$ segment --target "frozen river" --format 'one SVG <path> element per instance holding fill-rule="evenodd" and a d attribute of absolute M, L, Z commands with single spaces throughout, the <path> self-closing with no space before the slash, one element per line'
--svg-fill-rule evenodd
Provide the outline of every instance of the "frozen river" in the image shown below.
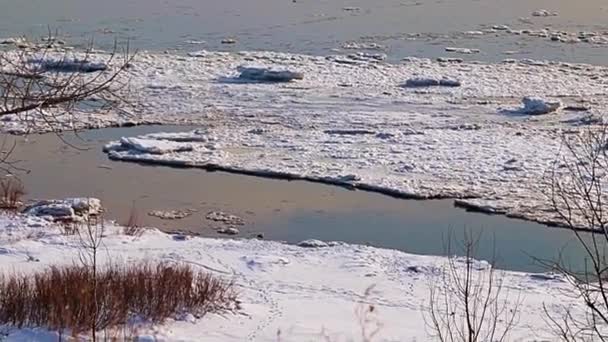
<path fill-rule="evenodd" d="M 261 50 L 324 55 L 355 46 L 378 48 L 386 52 L 391 60 L 396 61 L 405 56 L 430 57 L 451 54 L 445 51 L 446 47 L 460 47 L 478 49 L 479 53 L 460 56 L 466 59 L 497 61 L 507 58 L 529 58 L 605 64 L 607 24 L 605 20 L 608 6 L 605 1 L 597 0 L 570 1 L 566 0 L 514 0 L 506 2 L 502 0 L 445 0 L 439 1 L 417 0 L 340 1 L 336 0 L 228 0 L 224 1 L 198 0 L 151 1 L 143 0 L 50 0 L 0 0 L 0 37 L 24 34 L 33 37 L 47 34 L 49 28 L 74 41 L 87 42 L 93 37 L 99 43 L 109 45 L 116 38 L 123 40 L 130 39 L 132 47 L 147 50 L 184 52 L 203 48 L 213 50 Z M 235 44 L 221 44 L 224 39 L 234 39 Z"/>

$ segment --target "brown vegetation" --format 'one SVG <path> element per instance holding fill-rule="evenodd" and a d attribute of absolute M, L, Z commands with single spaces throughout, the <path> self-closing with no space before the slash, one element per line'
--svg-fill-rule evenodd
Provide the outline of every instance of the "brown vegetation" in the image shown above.
<path fill-rule="evenodd" d="M 0 181 L 0 209 L 16 210 L 22 205 L 21 199 L 26 193 L 24 185 L 20 181 L 13 177 L 6 177 Z"/>
<path fill-rule="evenodd" d="M 61 332 L 69 330 L 74 334 L 86 332 L 94 325 L 98 331 L 117 326 L 125 325 L 130 318 L 136 317 L 149 322 L 162 323 L 165 319 L 183 313 L 191 313 L 197 316 L 210 312 L 219 312 L 230 310 L 234 307 L 236 295 L 231 284 L 210 275 L 192 270 L 189 266 L 162 263 L 154 264 L 141 263 L 127 266 L 109 265 L 95 275 L 90 267 L 76 265 L 51 268 L 45 271 L 32 275 L 13 275 L 0 277 L 0 323 L 21 327 L 43 327 Z"/>

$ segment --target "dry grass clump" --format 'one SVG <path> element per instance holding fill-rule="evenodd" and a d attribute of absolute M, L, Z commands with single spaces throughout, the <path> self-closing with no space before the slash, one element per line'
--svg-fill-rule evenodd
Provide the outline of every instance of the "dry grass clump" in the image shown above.
<path fill-rule="evenodd" d="M 134 202 L 130 211 L 129 216 L 124 224 L 124 233 L 129 236 L 141 236 L 144 230 L 139 213 Z"/>
<path fill-rule="evenodd" d="M 6 177 L 0 181 L 0 208 L 7 210 L 15 210 L 19 208 L 22 204 L 21 198 L 26 194 L 24 185 L 18 180 L 12 177 Z"/>
<path fill-rule="evenodd" d="M 78 265 L 55 267 L 33 275 L 12 275 L 0 277 L 0 324 L 6 324 L 18 327 L 41 327 L 62 332 L 68 330 L 75 334 L 91 331 L 92 327 L 99 331 L 118 326 L 126 325 L 131 319 L 140 319 L 153 323 L 161 323 L 167 319 L 183 313 L 191 313 L 199 317 L 210 312 L 222 312 L 232 310 L 236 303 L 236 295 L 231 284 L 208 274 L 192 270 L 189 266 L 179 265 L 142 263 L 125 266 L 112 265 L 96 271 L 88 267 Z"/>

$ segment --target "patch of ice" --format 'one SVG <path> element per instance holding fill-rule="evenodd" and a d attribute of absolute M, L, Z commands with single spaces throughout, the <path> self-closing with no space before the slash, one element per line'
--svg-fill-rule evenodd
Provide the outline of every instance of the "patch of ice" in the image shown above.
<path fill-rule="evenodd" d="M 543 9 L 539 9 L 541 10 L 536 10 L 532 12 L 532 16 L 537 17 L 547 17 L 556 16 L 559 14 L 556 12 L 551 12 L 547 10 Z"/>
<path fill-rule="evenodd" d="M 237 235 L 241 232 L 236 228 L 232 227 L 227 227 L 225 228 L 221 228 L 217 230 L 217 233 L 227 235 Z"/>
<path fill-rule="evenodd" d="M 192 215 L 192 211 L 190 210 L 173 210 L 167 211 L 157 210 L 153 210 L 155 211 L 151 211 L 147 214 L 150 216 L 156 217 L 165 220 L 176 220 L 185 218 Z"/>
<path fill-rule="evenodd" d="M 385 48 L 384 46 L 377 43 L 355 42 L 349 42 L 342 44 L 341 48 L 343 49 L 350 50 L 384 50 Z"/>
<path fill-rule="evenodd" d="M 27 61 L 35 67 L 44 71 L 65 72 L 79 72 L 88 73 L 102 71 L 106 70 L 109 67 L 104 63 L 97 63 L 85 59 L 71 58 L 63 58 L 42 57 L 38 58 L 33 58 Z"/>
<path fill-rule="evenodd" d="M 327 243 L 319 240 L 313 239 L 307 239 L 309 240 L 305 240 L 298 243 L 297 246 L 305 248 L 325 248 L 331 246 Z"/>
<path fill-rule="evenodd" d="M 95 198 L 68 198 L 61 200 L 48 200 L 38 201 L 26 207 L 23 211 L 26 215 L 29 215 L 41 217 L 49 217 L 54 220 L 63 221 L 77 221 L 90 215 L 94 216 L 101 214 L 103 210 L 100 199 Z"/>
<path fill-rule="evenodd" d="M 206 219 L 209 220 L 219 222 L 230 225 L 244 225 L 244 221 L 241 217 L 223 212 L 219 211 L 211 211 L 213 212 L 209 212 L 206 216 Z"/>
<path fill-rule="evenodd" d="M 305 77 L 302 73 L 288 70 L 275 70 L 270 68 L 258 67 L 248 67 L 240 66 L 236 69 L 240 72 L 239 79 L 250 81 L 259 82 L 290 82 L 294 80 L 301 80 Z"/>
<path fill-rule="evenodd" d="M 133 138 L 123 137 L 120 141 L 120 148 L 127 149 L 133 149 L 139 152 L 145 153 L 158 154 L 164 154 L 173 152 L 192 151 L 193 147 L 192 145 L 168 141 L 153 139 L 147 139 Z"/>
<path fill-rule="evenodd" d="M 531 115 L 541 115 L 556 112 L 561 106 L 561 102 L 556 100 L 549 100 L 537 97 L 524 97 L 522 101 L 523 103 L 523 107 L 520 111 L 524 114 Z"/>
<path fill-rule="evenodd" d="M 407 80 L 403 87 L 409 88 L 430 87 L 438 86 L 447 87 L 460 87 L 461 85 L 460 81 L 452 79 L 442 78 L 431 78 L 418 77 L 412 78 Z"/>
<path fill-rule="evenodd" d="M 480 50 L 478 49 L 463 48 L 455 47 L 446 47 L 444 51 L 457 53 L 464 54 L 476 54 L 480 52 Z"/>

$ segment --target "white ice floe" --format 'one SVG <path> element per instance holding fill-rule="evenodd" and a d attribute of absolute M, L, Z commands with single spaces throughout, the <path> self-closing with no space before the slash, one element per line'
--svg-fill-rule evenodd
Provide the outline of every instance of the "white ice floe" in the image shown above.
<path fill-rule="evenodd" d="M 26 215 L 41 217 L 47 217 L 52 220 L 63 221 L 77 221 L 87 217 L 90 215 L 98 215 L 102 213 L 103 209 L 100 199 L 94 198 L 68 198 L 61 200 L 47 200 L 37 201 L 27 206 L 23 211 Z"/>
<path fill-rule="evenodd" d="M 252 67 L 240 66 L 236 69 L 240 72 L 239 79 L 247 81 L 262 82 L 289 82 L 295 80 L 301 80 L 305 77 L 302 73 L 288 70 L 274 70 L 269 68 L 259 67 Z"/>
<path fill-rule="evenodd" d="M 118 148 L 129 150 L 135 150 L 142 153 L 160 154 L 164 154 L 172 152 L 177 152 L 190 151 L 193 149 L 193 145 L 182 143 L 162 140 L 160 139 L 149 139 L 129 138 L 125 137 L 120 140 L 120 147 Z"/>
<path fill-rule="evenodd" d="M 480 50 L 478 49 L 463 48 L 457 47 L 446 47 L 444 51 L 457 53 L 464 54 L 476 54 L 480 52 Z"/>
<path fill-rule="evenodd" d="M 343 49 L 350 50 L 384 50 L 385 48 L 384 46 L 377 43 L 355 42 L 349 42 L 342 44 L 341 48 Z"/>
<path fill-rule="evenodd" d="M 117 263 L 156 262 L 181 263 L 235 283 L 240 303 L 240 310 L 232 314 L 195 316 L 184 313 L 156 325 L 134 322 L 127 328 L 133 340 L 231 342 L 251 341 L 276 342 L 278 333 L 286 341 L 317 341 L 328 336 L 333 341 L 356 341 L 360 338 L 361 318 L 357 313 L 369 305 L 374 306 L 372 320 L 382 326 L 373 341 L 427 341 L 432 339 L 426 327 L 424 315 L 428 307 L 430 284 L 441 284 L 443 268 L 447 260 L 441 257 L 411 255 L 399 251 L 345 244 L 336 244 L 322 248 L 303 248 L 275 242 L 252 240 L 221 240 L 165 234 L 155 229 L 145 229 L 139 237 L 119 234 L 123 229 L 107 222 L 103 242 L 103 252 L 98 255 L 100 265 L 110 262 Z M 28 274 L 54 266 L 78 263 L 83 252 L 78 236 L 63 235 L 59 226 L 30 217 L 0 215 L 0 272 Z M 551 340 L 555 336 L 544 320 L 546 310 L 558 316 L 565 307 L 578 319 L 582 308 L 575 297 L 568 295 L 572 290 L 569 284 L 552 274 L 532 274 L 495 270 L 502 282 L 501 300 L 506 300 L 510 308 L 517 306 L 519 313 L 509 336 L 511 341 Z M 59 333 L 42 328 L 1 326 L 4 341 L 57 341 Z M 475 261 L 474 273 L 487 272 L 488 263 Z M 457 268 L 464 267 L 467 261 L 459 258 L 455 264 Z"/>
<path fill-rule="evenodd" d="M 108 66 L 104 63 L 93 62 L 85 59 L 71 58 L 56 58 L 45 56 L 46 57 L 33 58 L 28 61 L 31 64 L 36 68 L 44 71 L 65 72 L 82 72 L 87 73 L 107 70 Z"/>
<path fill-rule="evenodd" d="M 101 127 L 114 125 L 154 123 L 203 125 L 204 129 L 189 133 L 156 135 L 139 137 L 163 152 L 169 142 L 171 153 L 154 154 L 139 150 L 129 144 L 115 143 L 108 148 L 111 157 L 116 159 L 226 169 L 253 174 L 309 179 L 385 192 L 405 197 L 467 197 L 469 202 L 503 209 L 508 215 L 546 221 L 555 220 L 551 212 L 537 209 L 547 205 L 540 182 L 559 150 L 561 130 L 602 122 L 584 118 L 602 118 L 608 111 L 608 84 L 600 75 L 608 74 L 608 67 L 534 60 L 507 60 L 503 63 L 451 62 L 414 58 L 394 65 L 368 55 L 352 54 L 323 57 L 271 52 L 206 52 L 199 57 L 140 53 L 127 72 L 133 109 L 128 112 L 75 113 L 77 121 L 65 116 L 57 119 L 67 125 L 76 122 L 83 127 Z M 559 115 L 541 115 L 528 118 L 503 114 L 503 108 L 518 108 L 523 97 L 540 97 L 549 103 L 559 99 L 565 105 L 584 102 L 594 104 L 587 112 L 558 111 Z M 225 82 L 239 78 L 238 66 L 251 65 L 272 70 L 296 70 L 307 77 L 294 83 Z M 456 80 L 460 87 L 401 87 L 409 79 Z M 0 121 L 2 131 L 27 132 L 22 120 Z M 342 135 L 325 133 L 338 130 L 370 131 L 375 134 Z M 516 158 L 518 165 L 505 165 L 506 161 Z"/>
<path fill-rule="evenodd" d="M 209 220 L 219 222 L 230 225 L 244 225 L 244 221 L 241 217 L 223 212 L 219 211 L 214 211 L 210 212 L 206 215 L 206 219 Z"/>
<path fill-rule="evenodd" d="M 403 86 L 404 87 L 412 88 L 440 86 L 445 87 L 460 87 L 461 83 L 457 80 L 442 78 L 431 78 L 418 77 L 412 78 L 407 80 Z"/>
<path fill-rule="evenodd" d="M 520 111 L 524 114 L 533 115 L 540 115 L 545 114 L 552 113 L 558 110 L 562 105 L 560 101 L 556 100 L 549 100 L 537 97 L 524 97 L 522 101 L 523 103 L 523 107 Z"/>
<path fill-rule="evenodd" d="M 192 145 L 192 150 L 161 155 L 109 148 L 111 158 L 172 165 L 185 165 L 288 178 L 300 178 L 383 192 L 404 197 L 426 198 L 445 197 L 465 198 L 468 203 L 497 209 L 509 215 L 547 222 L 555 221 L 554 214 L 547 210 L 538 210 L 547 206 L 541 182 L 559 150 L 560 128 L 577 129 L 590 114 L 601 117 L 608 111 L 608 103 L 603 95 L 608 91 L 608 84 L 596 76 L 608 72 L 607 67 L 534 60 L 512 60 L 496 64 L 468 62 L 451 63 L 413 58 L 397 65 L 348 55 L 323 57 L 266 52 L 207 52 L 203 58 L 179 58 L 161 55 L 142 55 L 130 70 L 132 87 L 136 87 L 141 118 L 166 122 L 185 122 L 206 125 L 205 129 L 187 133 L 140 137 L 154 144 L 180 139 Z M 530 120 L 521 120 L 521 116 L 504 114 L 503 108 L 516 108 L 523 97 L 546 99 L 542 103 L 549 105 L 559 99 L 565 104 L 586 101 L 594 104 L 588 113 L 562 112 L 558 115 L 539 115 Z M 237 66 L 249 64 L 276 70 L 297 70 L 307 76 L 295 83 L 248 83 L 222 82 L 227 78 L 238 78 Z M 406 80 L 433 80 L 422 87 L 401 87 Z M 441 80 L 454 80 L 453 87 L 438 86 Z M 367 132 L 367 134 L 334 134 L 337 132 Z M 516 164 L 506 164 L 513 159 L 518 160 Z"/>
<path fill-rule="evenodd" d="M 556 16 L 559 14 L 556 12 L 552 12 L 544 9 L 540 9 L 532 12 L 532 16 L 537 17 L 547 17 Z"/>

